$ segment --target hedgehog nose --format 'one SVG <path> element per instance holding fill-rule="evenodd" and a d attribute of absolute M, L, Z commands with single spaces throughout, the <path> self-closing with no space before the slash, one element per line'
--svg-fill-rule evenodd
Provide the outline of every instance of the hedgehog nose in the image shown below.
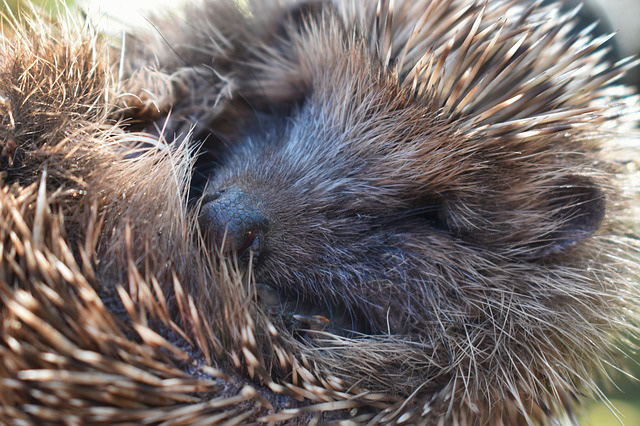
<path fill-rule="evenodd" d="M 200 226 L 206 237 L 220 249 L 222 253 L 236 252 L 240 256 L 249 249 L 259 252 L 263 241 L 263 236 L 268 224 L 267 220 L 250 197 L 237 187 L 232 187 L 225 190 L 212 194 L 205 195 L 199 215 Z"/>

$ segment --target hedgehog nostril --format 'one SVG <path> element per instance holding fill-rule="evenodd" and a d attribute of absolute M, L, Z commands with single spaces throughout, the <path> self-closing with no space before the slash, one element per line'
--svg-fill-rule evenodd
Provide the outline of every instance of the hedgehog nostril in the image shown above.
<path fill-rule="evenodd" d="M 251 197 L 247 196 L 243 191 L 236 187 L 232 187 L 225 190 L 205 195 L 199 216 L 200 226 L 206 237 L 224 253 L 235 252 L 240 255 L 250 249 L 258 252 L 263 242 L 263 234 L 266 230 L 268 223 L 266 218 L 256 206 Z"/>
<path fill-rule="evenodd" d="M 213 193 L 205 193 L 202 198 L 202 206 L 203 206 L 211 202 L 216 200 L 222 196 L 224 194 L 225 190 L 221 190 Z"/>

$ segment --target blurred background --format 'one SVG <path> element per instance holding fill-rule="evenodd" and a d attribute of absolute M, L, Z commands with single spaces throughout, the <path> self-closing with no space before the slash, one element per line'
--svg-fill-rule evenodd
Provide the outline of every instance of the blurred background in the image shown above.
<path fill-rule="evenodd" d="M 620 57 L 635 55 L 640 54 L 640 0 L 586 0 L 585 2 L 591 14 L 595 19 L 600 20 L 613 32 L 617 34 L 614 40 Z M 636 68 L 629 76 L 628 81 L 633 83 L 640 87 L 640 69 Z M 579 3 L 578 0 L 570 0 L 575 3 Z M 636 425 L 640 425 L 639 421 Z"/>
<path fill-rule="evenodd" d="M 579 17 L 582 24 L 587 25 L 593 22 L 599 22 L 596 32 L 603 34 L 614 33 L 616 34 L 611 43 L 612 53 L 612 59 L 636 55 L 640 54 L 640 0 L 555 0 L 562 3 L 567 10 L 583 4 Z M 637 68 L 627 76 L 627 82 L 640 86 L 640 69 Z M 544 3 L 550 3 L 554 0 L 544 0 Z"/>
<path fill-rule="evenodd" d="M 611 51 L 609 58 L 613 60 L 640 54 L 640 0 L 556 0 L 562 2 L 565 8 L 571 9 L 584 2 L 579 17 L 581 26 L 585 26 L 595 21 L 599 22 L 596 32 L 603 34 L 616 33 L 610 45 Z M 113 34 L 120 32 L 126 25 L 142 25 L 146 24 L 145 15 L 150 11 L 173 7 L 180 2 L 175 0 L 68 0 L 64 3 L 60 0 L 31 0 L 46 12 L 52 12 L 63 4 L 73 7 L 81 6 L 94 23 L 100 21 L 100 27 Z M 591 402 L 579 414 L 581 424 L 585 426 L 610 426 L 618 424 L 629 426 L 640 426 L 640 380 L 620 373 L 612 376 L 616 385 L 602 388 L 610 402 Z M 636 342 L 624 350 L 630 357 L 628 363 L 634 377 L 640 378 L 640 352 L 634 348 L 640 342 Z M 27 10 L 24 0 L 5 0 L 4 5 L 0 5 L 0 9 Z M 628 74 L 626 82 L 640 88 L 640 67 L 636 67 Z M 545 4 L 554 0 L 545 0 Z"/>

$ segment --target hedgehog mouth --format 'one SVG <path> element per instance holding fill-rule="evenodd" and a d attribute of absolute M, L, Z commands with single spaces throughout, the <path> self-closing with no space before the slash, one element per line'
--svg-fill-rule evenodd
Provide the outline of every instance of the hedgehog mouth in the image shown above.
<path fill-rule="evenodd" d="M 278 290 L 275 286 L 263 281 L 256 285 L 257 301 L 259 305 L 270 317 L 274 319 L 295 336 L 302 340 L 307 341 L 329 335 L 335 335 L 352 338 L 360 336 L 373 334 L 373 329 L 367 322 L 362 314 L 358 312 L 353 308 L 348 306 L 344 302 L 323 300 L 319 304 L 317 298 L 313 300 L 291 291 Z"/>

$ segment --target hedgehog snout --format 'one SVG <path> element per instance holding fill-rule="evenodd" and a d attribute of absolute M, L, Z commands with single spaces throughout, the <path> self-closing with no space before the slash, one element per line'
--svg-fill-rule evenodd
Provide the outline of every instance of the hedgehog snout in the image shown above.
<path fill-rule="evenodd" d="M 211 194 L 204 195 L 199 215 L 199 224 L 206 239 L 224 254 L 236 253 L 240 258 L 252 251 L 257 255 L 262 247 L 265 232 L 268 226 L 268 220 L 258 207 L 252 198 L 239 188 L 231 187 Z"/>

